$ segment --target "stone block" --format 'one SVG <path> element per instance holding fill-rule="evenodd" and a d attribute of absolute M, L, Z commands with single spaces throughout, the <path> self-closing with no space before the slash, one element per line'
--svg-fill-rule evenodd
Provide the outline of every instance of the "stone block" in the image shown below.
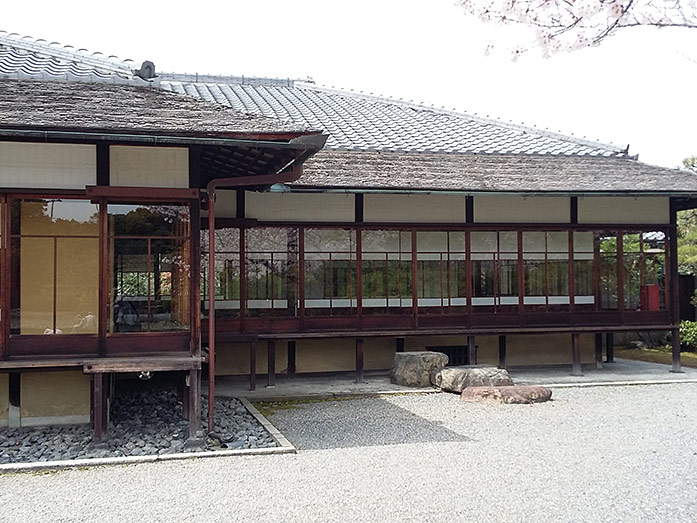
<path fill-rule="evenodd" d="M 441 369 L 435 369 L 431 374 L 431 383 L 445 391 L 449 392 L 460 393 L 467 387 L 484 386 L 509 386 L 514 384 L 507 371 L 496 367 L 466 366 L 458 366 L 456 367 L 448 367 Z"/>
<path fill-rule="evenodd" d="M 440 352 L 426 351 L 417 351 L 415 352 L 399 352 L 395 354 L 390 374 L 391 382 L 400 385 L 415 387 L 426 387 L 431 386 L 431 372 L 443 368 L 448 363 L 448 356 Z"/>
<path fill-rule="evenodd" d="M 514 386 L 490 387 L 469 387 L 464 389 L 461 395 L 461 401 L 471 402 L 484 401 L 491 401 L 500 403 L 515 404 L 526 404 L 542 402 L 550 400 L 553 392 L 548 388 L 535 385 L 512 385 Z"/>

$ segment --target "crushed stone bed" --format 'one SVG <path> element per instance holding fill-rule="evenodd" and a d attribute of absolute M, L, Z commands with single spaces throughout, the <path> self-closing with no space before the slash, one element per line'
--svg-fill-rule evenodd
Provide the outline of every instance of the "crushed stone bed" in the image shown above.
<path fill-rule="evenodd" d="M 246 449 L 277 447 L 276 443 L 254 416 L 250 414 L 240 401 L 232 398 L 216 399 L 215 432 L 224 438 L 224 442 L 208 438 L 201 446 L 187 447 L 188 422 L 182 418 L 182 405 L 174 391 L 166 390 L 119 391 L 112 407 L 109 432 L 101 443 L 93 442 L 93 434 L 89 425 L 69 425 L 44 427 L 0 428 L 0 464 L 56 461 L 80 459 L 154 455 L 217 450 Z M 202 403 L 202 426 L 205 434 L 207 412 L 207 402 L 205 397 Z"/>

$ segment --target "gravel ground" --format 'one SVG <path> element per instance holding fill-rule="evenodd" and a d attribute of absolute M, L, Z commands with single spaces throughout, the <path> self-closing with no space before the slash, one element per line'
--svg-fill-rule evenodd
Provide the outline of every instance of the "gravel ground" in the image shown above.
<path fill-rule="evenodd" d="M 447 394 L 390 397 L 310 403 L 278 411 L 269 418 L 300 450 L 296 455 L 228 457 L 63 471 L 52 473 L 0 475 L 0 521 L 224 521 L 498 521 L 552 521 L 693 522 L 697 520 L 697 389 L 694 383 L 665 385 L 555 389 L 552 402 L 533 405 L 461 404 L 456 396 Z"/>
<path fill-rule="evenodd" d="M 123 390 L 118 393 L 111 411 L 112 417 L 108 434 L 100 444 L 92 441 L 93 433 L 88 425 L 15 428 L 0 428 L 0 464 L 54 461 L 77 459 L 151 455 L 214 450 L 272 447 L 277 445 L 266 431 L 237 399 L 216 399 L 215 432 L 224 440 L 209 439 L 201 446 L 186 446 L 188 435 L 188 422 L 182 419 L 182 405 L 173 390 Z M 202 426 L 207 425 L 207 402 L 204 397 L 202 408 Z"/>

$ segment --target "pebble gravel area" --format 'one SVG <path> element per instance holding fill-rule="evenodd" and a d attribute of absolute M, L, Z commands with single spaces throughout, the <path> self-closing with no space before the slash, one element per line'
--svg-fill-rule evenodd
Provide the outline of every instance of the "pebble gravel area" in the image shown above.
<path fill-rule="evenodd" d="M 250 448 L 275 447 L 276 443 L 259 423 L 237 399 L 217 399 L 216 404 L 215 431 L 223 441 L 209 438 L 197 445 L 187 445 L 188 431 L 188 422 L 182 419 L 182 404 L 172 390 L 145 390 L 125 391 L 117 393 L 111 412 L 111 422 L 107 436 L 101 443 L 93 442 L 93 433 L 88 425 L 76 425 L 45 427 L 0 428 L 0 464 L 70 460 L 74 459 L 137 456 Z M 202 412 L 202 424 L 206 424 L 207 404 L 204 397 Z"/>
<path fill-rule="evenodd" d="M 300 521 L 345 522 L 361 521 L 400 522 L 486 521 L 499 522 L 695 522 L 697 518 L 697 384 L 672 384 L 662 385 L 554 389 L 553 401 L 532 405 L 463 403 L 452 394 L 406 395 L 278 406 L 269 418 L 299 449 L 297 454 L 222 457 L 57 471 L 53 473 L 0 475 L 0 521 Z"/>

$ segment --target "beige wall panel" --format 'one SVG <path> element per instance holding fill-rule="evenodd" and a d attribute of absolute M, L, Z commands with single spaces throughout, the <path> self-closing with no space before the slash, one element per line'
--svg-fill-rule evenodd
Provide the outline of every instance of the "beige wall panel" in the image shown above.
<path fill-rule="evenodd" d="M 269 193 L 245 192 L 245 206 L 246 218 L 257 219 L 263 221 L 284 221 L 353 222 L 355 218 L 354 195 L 350 194 L 337 194 Z"/>
<path fill-rule="evenodd" d="M 670 220 L 669 197 L 580 197 L 578 201 L 578 219 L 579 223 L 591 224 L 595 223 L 618 224 L 630 224 L 634 223 L 649 224 L 668 224 Z"/>
<path fill-rule="evenodd" d="M 9 403 L 9 374 L 0 374 L 0 426 L 6 426 L 8 421 Z"/>
<path fill-rule="evenodd" d="M 296 347 L 296 373 L 317 372 L 348 371 L 355 371 L 355 341 L 352 339 L 322 339 L 318 340 L 298 340 Z"/>
<path fill-rule="evenodd" d="M 90 145 L 0 142 L 0 187 L 42 188 L 69 189 L 84 189 L 86 185 L 96 185 L 96 146 Z"/>
<path fill-rule="evenodd" d="M 566 197 L 548 197 L 532 196 L 528 197 L 518 196 L 474 196 L 474 218 L 476 223 L 570 223 L 570 199 Z"/>
<path fill-rule="evenodd" d="M 250 356 L 248 343 L 227 343 L 216 345 L 216 375 L 222 376 L 229 375 L 248 375 Z M 267 344 L 259 342 L 256 345 L 256 366 L 257 374 L 266 374 L 268 362 Z M 276 342 L 276 370 L 277 374 L 283 374 L 287 373 L 287 346 L 285 342 Z"/>
<path fill-rule="evenodd" d="M 403 195 L 399 194 L 364 194 L 364 222 L 431 223 L 443 222 L 454 223 L 465 223 L 465 197 L 458 195 L 416 194 Z"/>
<path fill-rule="evenodd" d="M 572 361 L 571 344 L 571 334 L 550 334 L 546 335 L 529 335 L 507 336 L 507 366 L 557 364 L 566 364 L 571 365 Z M 583 363 L 589 363 L 594 361 L 594 338 L 592 334 L 580 335 L 581 357 Z"/>
<path fill-rule="evenodd" d="M 188 148 L 132 146 L 110 146 L 110 186 L 189 188 L 189 165 Z"/>
<path fill-rule="evenodd" d="M 59 372 L 45 372 L 23 373 L 21 377 L 20 393 L 21 401 L 20 413 L 23 425 L 32 423 L 25 423 L 25 418 L 40 418 L 89 416 L 90 410 L 90 377 L 76 371 L 61 371 Z"/>
<path fill-rule="evenodd" d="M 366 338 L 363 345 L 364 351 L 364 366 L 365 370 L 390 370 L 396 349 L 396 344 L 394 338 Z"/>

